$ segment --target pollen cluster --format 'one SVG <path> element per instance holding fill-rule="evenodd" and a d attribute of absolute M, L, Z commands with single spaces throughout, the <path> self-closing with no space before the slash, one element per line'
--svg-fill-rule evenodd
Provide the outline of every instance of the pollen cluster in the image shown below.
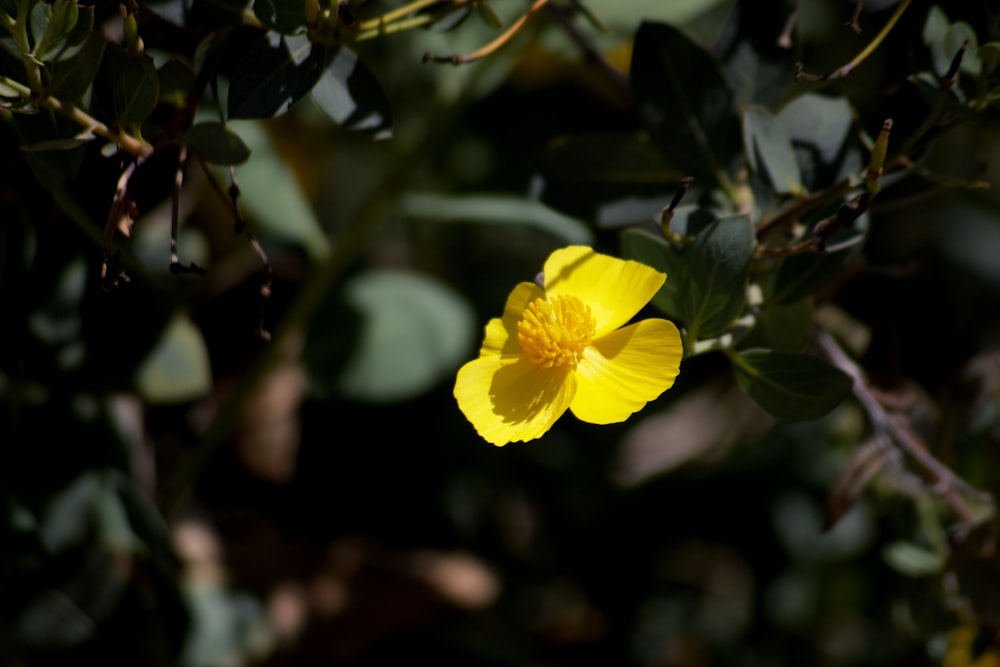
<path fill-rule="evenodd" d="M 517 335 L 524 359 L 543 368 L 562 366 L 575 367 L 587 346 L 591 343 L 595 327 L 595 321 L 590 308 L 574 296 L 556 296 L 549 299 L 541 297 L 529 304 L 517 326 Z"/>

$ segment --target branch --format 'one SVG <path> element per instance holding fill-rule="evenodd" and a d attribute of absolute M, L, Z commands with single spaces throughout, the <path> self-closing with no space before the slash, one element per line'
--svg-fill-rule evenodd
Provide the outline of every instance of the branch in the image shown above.
<path fill-rule="evenodd" d="M 993 498 L 989 493 L 977 490 L 931 454 L 927 446 L 913 430 L 887 411 L 872 394 L 867 385 L 860 367 L 849 359 L 832 335 L 821 329 L 816 334 L 816 341 L 834 365 L 850 376 L 853 382 L 853 393 L 867 414 L 876 438 L 890 443 L 922 468 L 931 478 L 933 483 L 931 490 L 940 495 L 968 529 L 983 522 L 982 516 L 971 508 L 967 498 L 989 505 L 991 516 L 993 512 Z"/>

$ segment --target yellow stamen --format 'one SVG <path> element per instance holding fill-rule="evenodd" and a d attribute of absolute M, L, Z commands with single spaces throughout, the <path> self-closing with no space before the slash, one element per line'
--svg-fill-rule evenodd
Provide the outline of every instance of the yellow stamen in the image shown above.
<path fill-rule="evenodd" d="M 556 296 L 551 299 L 539 298 L 529 304 L 517 326 L 518 339 L 525 359 L 543 368 L 559 366 L 576 366 L 585 349 L 591 342 L 595 328 L 595 321 L 590 308 L 574 296 Z"/>

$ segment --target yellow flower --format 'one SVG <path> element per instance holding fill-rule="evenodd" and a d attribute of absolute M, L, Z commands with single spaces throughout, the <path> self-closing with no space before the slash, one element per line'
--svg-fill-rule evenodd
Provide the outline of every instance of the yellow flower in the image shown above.
<path fill-rule="evenodd" d="M 530 282 L 519 283 L 508 298 L 503 316 L 489 321 L 479 358 L 464 365 L 458 372 L 454 392 L 460 408 L 482 437 L 497 446 L 540 438 L 568 408 L 580 420 L 601 425 L 623 421 L 671 387 L 678 372 L 683 350 L 678 330 L 671 322 L 661 319 L 647 319 L 620 329 L 655 295 L 667 276 L 638 262 L 603 255 L 585 246 L 573 246 L 554 251 L 544 264 L 543 287 Z"/>

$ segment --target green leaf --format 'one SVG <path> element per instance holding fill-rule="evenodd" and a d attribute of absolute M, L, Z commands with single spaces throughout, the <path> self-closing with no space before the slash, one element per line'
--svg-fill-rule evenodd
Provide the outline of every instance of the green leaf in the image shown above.
<path fill-rule="evenodd" d="M 784 351 L 797 352 L 805 346 L 810 338 L 813 314 L 809 301 L 798 301 L 787 305 L 765 304 L 758 313 L 754 330 L 749 334 L 757 345 Z M 741 341 L 741 345 L 748 345 L 747 341 Z M 760 343 L 756 342 L 760 336 Z"/>
<path fill-rule="evenodd" d="M 304 32 L 306 28 L 305 2 L 301 0 L 253 0 L 253 13 L 265 26 L 279 33 L 290 35 Z"/>
<path fill-rule="evenodd" d="M 352 399 L 380 403 L 411 399 L 440 382 L 461 364 L 474 342 L 475 317 L 470 307 L 457 295 L 442 285 L 420 275 L 389 271 L 369 271 L 353 278 L 345 287 L 345 298 L 362 316 L 358 346 L 339 380 L 340 392 Z"/>
<path fill-rule="evenodd" d="M 98 73 L 107 42 L 106 38 L 96 32 L 91 32 L 89 38 L 82 44 L 73 57 L 53 63 L 47 68 L 50 73 L 50 77 L 46 87 L 48 94 L 67 103 L 76 102 L 87 92 Z"/>
<path fill-rule="evenodd" d="M 679 292 L 690 283 L 681 252 L 664 239 L 662 235 L 639 229 L 627 229 L 622 234 L 622 253 L 624 258 L 638 261 L 666 274 L 667 278 L 664 284 L 650 302 L 673 319 L 683 320 Z"/>
<path fill-rule="evenodd" d="M 164 329 L 159 340 L 137 370 L 135 379 L 138 390 L 144 399 L 152 403 L 171 403 L 189 401 L 202 397 L 211 389 L 212 379 L 207 347 L 201 332 L 188 317 L 177 313 Z"/>
<path fill-rule="evenodd" d="M 642 24 L 635 38 L 630 72 L 632 88 L 641 120 L 668 162 L 698 180 L 707 183 L 717 183 L 724 177 L 733 178 L 742 164 L 743 158 L 739 116 L 734 101 L 734 96 L 717 65 L 706 51 L 672 26 L 647 21 Z"/>
<path fill-rule="evenodd" d="M 180 143 L 187 146 L 190 150 L 207 162 L 224 165 L 233 165 L 245 162 L 250 155 L 250 149 L 237 134 L 221 123 L 208 121 L 197 123 L 187 130 L 180 138 Z"/>
<path fill-rule="evenodd" d="M 861 250 L 860 244 L 855 244 L 832 252 L 820 253 L 807 252 L 787 257 L 782 260 L 776 275 L 773 291 L 768 300 L 776 305 L 786 305 L 803 299 L 829 284 L 854 262 Z"/>
<path fill-rule="evenodd" d="M 522 196 L 485 194 L 445 195 L 425 193 L 408 193 L 401 199 L 399 213 L 411 218 L 450 222 L 502 224 L 534 228 L 569 244 L 591 244 L 594 238 L 584 222 L 555 211 L 534 200 Z"/>
<path fill-rule="evenodd" d="M 535 161 L 532 182 L 532 194 L 551 206 L 582 219 L 594 220 L 599 227 L 621 226 L 650 221 L 669 201 L 685 174 L 669 166 L 660 151 L 648 139 L 628 133 L 607 133 L 575 136 L 557 141 L 545 149 Z"/>
<path fill-rule="evenodd" d="M 945 554 L 937 553 L 911 542 L 901 541 L 889 543 L 883 548 L 882 555 L 887 564 L 899 573 L 915 578 L 925 577 L 939 573 L 944 568 L 947 559 Z"/>
<path fill-rule="evenodd" d="M 748 216 L 741 215 L 718 220 L 700 233 L 693 244 L 683 252 L 683 260 L 686 269 L 685 284 L 678 286 L 678 309 L 691 337 L 697 339 L 710 338 L 723 333 L 742 312 L 745 305 L 750 262 L 753 252 L 753 228 Z"/>
<path fill-rule="evenodd" d="M 812 355 L 761 349 L 739 352 L 728 350 L 737 382 L 746 393 L 766 411 L 781 420 L 794 421 L 816 419 L 826 414 L 843 401 L 851 391 L 852 382 L 849 376 L 817 357 Z"/>
<path fill-rule="evenodd" d="M 179 108 L 186 105 L 189 97 L 194 90 L 196 81 L 195 76 L 191 68 L 176 58 L 169 58 L 157 71 L 159 87 L 159 103 L 173 105 Z"/>
<path fill-rule="evenodd" d="M 765 176 L 774 191 L 778 193 L 799 196 L 805 194 L 796 155 L 790 138 L 783 124 L 764 107 L 752 106 L 744 110 L 743 123 L 743 132 L 745 148 L 750 166 L 753 171 Z"/>
<path fill-rule="evenodd" d="M 284 114 L 289 107 L 312 89 L 322 74 L 325 66 L 325 47 L 318 45 L 313 46 L 305 35 L 284 37 L 270 32 L 261 37 L 247 52 L 237 66 L 232 76 L 228 94 L 228 117 L 232 119 L 247 118 L 266 118 Z"/>
<path fill-rule="evenodd" d="M 83 45 L 95 34 L 93 29 L 94 23 L 94 7 L 81 5 L 78 9 L 78 17 L 72 29 L 68 31 L 52 49 L 53 53 L 49 59 L 52 62 L 59 62 L 74 57 Z"/>
<path fill-rule="evenodd" d="M 32 30 L 42 32 L 41 39 L 34 44 L 33 55 L 39 60 L 48 60 L 48 56 L 62 47 L 63 41 L 76 27 L 79 16 L 79 10 L 75 0 L 56 0 L 51 4 L 43 2 L 36 6 L 32 13 Z M 37 19 L 39 25 L 35 25 Z"/>
<path fill-rule="evenodd" d="M 935 74 L 940 77 L 946 74 L 963 43 L 968 39 L 969 45 L 960 66 L 960 72 L 977 77 L 983 68 L 978 52 L 978 39 L 975 31 L 969 24 L 962 21 L 951 23 L 940 6 L 934 5 L 929 9 L 922 33 L 923 40 L 930 50 Z"/>
<path fill-rule="evenodd" d="M 257 121 L 239 121 L 228 124 L 230 128 L 240 136 L 249 148 L 254 158 L 236 168 L 241 192 L 240 202 L 256 232 L 264 234 L 273 239 L 301 246 L 314 261 L 321 261 L 329 251 L 329 243 L 311 204 L 306 198 L 299 183 L 289 171 L 287 162 L 277 150 L 261 123 Z"/>
<path fill-rule="evenodd" d="M 133 55 L 126 52 L 123 47 L 113 42 L 108 42 L 94 84 L 94 103 L 112 125 L 125 126 L 140 123 L 148 117 L 155 107 L 158 97 L 158 81 L 156 68 L 151 57 L 144 54 Z"/>
<path fill-rule="evenodd" d="M 861 149 L 853 131 L 854 123 L 854 114 L 850 104 L 845 98 L 809 93 L 795 98 L 781 109 L 777 116 L 778 123 L 785 131 L 794 145 L 802 181 L 809 190 L 820 189 L 860 172 L 864 163 Z"/>
<path fill-rule="evenodd" d="M 329 63 L 311 91 L 311 96 L 322 111 L 338 124 L 348 129 L 368 133 L 379 139 L 392 137 L 392 112 L 388 98 L 375 77 L 350 49 L 343 47 L 329 48 L 323 59 Z"/>

